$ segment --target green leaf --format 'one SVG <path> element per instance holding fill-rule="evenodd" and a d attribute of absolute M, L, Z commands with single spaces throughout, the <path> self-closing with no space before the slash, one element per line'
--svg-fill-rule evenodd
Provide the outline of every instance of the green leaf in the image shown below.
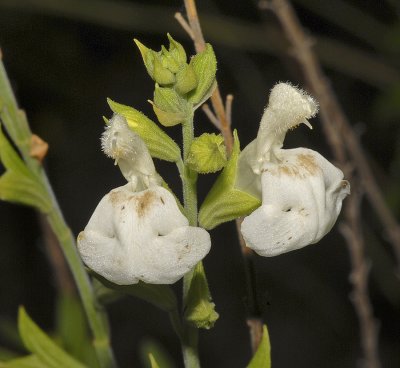
<path fill-rule="evenodd" d="M 86 363 L 89 367 L 98 367 L 98 363 L 95 352 L 91 342 L 91 338 L 85 315 L 79 298 L 73 295 L 65 294 L 64 295 L 60 295 L 57 300 L 56 317 L 56 332 L 62 343 L 63 348 L 72 355 L 81 361 Z"/>
<path fill-rule="evenodd" d="M 143 139 L 153 157 L 168 161 L 175 162 L 181 159 L 181 152 L 179 146 L 162 130 L 151 120 L 137 110 L 131 107 L 117 103 L 108 98 L 107 101 L 112 111 L 121 115 L 124 116 L 127 121 L 130 128 Z"/>
<path fill-rule="evenodd" d="M 247 215 L 252 212 L 261 205 L 261 200 L 245 192 L 235 188 L 235 184 L 237 173 L 238 159 L 240 151 L 240 145 L 236 130 L 234 131 L 234 147 L 230 158 L 227 164 L 208 194 L 201 207 L 199 213 L 199 220 L 200 226 L 208 230 L 212 229 L 222 223 Z"/>
<path fill-rule="evenodd" d="M 24 162 L 19 156 L 5 136 L 0 127 L 0 160 L 7 170 L 0 178 L 0 200 L 14 202 L 34 207 L 44 213 L 49 212 L 52 206 L 46 191 L 39 180 L 26 166 Z"/>
<path fill-rule="evenodd" d="M 263 335 L 261 341 L 255 354 L 249 364 L 247 368 L 270 368 L 271 366 L 271 360 L 270 349 L 271 351 L 269 336 L 268 331 L 266 325 L 264 325 L 263 328 Z"/>
<path fill-rule="evenodd" d="M 165 126 L 173 126 L 182 123 L 187 119 L 189 107 L 184 99 L 178 95 L 178 94 L 173 88 L 165 87 L 161 87 L 156 84 L 154 94 L 153 108 L 155 112 L 160 123 Z"/>
<path fill-rule="evenodd" d="M 190 148 L 186 162 L 187 165 L 193 170 L 199 173 L 207 174 L 216 172 L 222 169 L 225 165 L 227 161 L 226 154 L 226 150 L 223 137 L 220 135 L 205 133 L 199 137 L 195 138 Z"/>
<path fill-rule="evenodd" d="M 161 309 L 169 312 L 175 310 L 177 307 L 177 300 L 175 295 L 170 286 L 166 285 L 150 284 L 145 283 L 140 280 L 138 284 L 128 285 L 118 285 L 111 282 L 97 274 L 95 274 L 96 278 L 106 287 L 115 291 L 121 293 L 137 297 L 148 302 Z"/>
<path fill-rule="evenodd" d="M 196 88 L 189 93 L 188 97 L 189 101 L 195 105 L 204 100 L 204 97 L 209 94 L 210 90 L 213 86 L 215 81 L 216 70 L 217 64 L 216 58 L 212 47 L 210 44 L 206 44 L 205 50 L 199 53 L 192 58 L 189 65 L 192 66 L 197 78 L 198 84 Z"/>
<path fill-rule="evenodd" d="M 24 344 L 27 350 L 37 355 L 38 358 L 44 363 L 44 367 L 55 368 L 65 367 L 74 368 L 83 368 L 85 366 L 73 358 L 64 351 L 43 332 L 30 318 L 23 307 L 19 307 L 18 321 L 19 331 Z"/>
<path fill-rule="evenodd" d="M 161 344 L 156 341 L 152 339 L 146 339 L 141 343 L 140 347 L 140 351 L 141 359 L 145 368 L 153 368 L 157 367 L 166 368 L 173 368 L 174 366 L 172 359 L 168 352 Z"/>
<path fill-rule="evenodd" d="M 49 365 L 43 361 L 36 355 L 31 355 L 27 356 L 18 358 L 8 361 L 4 364 L 0 363 L 0 368 L 51 368 L 54 366 Z"/>
<path fill-rule="evenodd" d="M 184 318 L 193 324 L 198 328 L 211 329 L 219 317 L 218 313 L 215 310 L 215 304 L 211 301 L 211 297 L 202 263 L 200 261 L 196 266 L 193 272 L 185 305 Z"/>
<path fill-rule="evenodd" d="M 174 86 L 175 90 L 181 95 L 185 95 L 186 94 L 195 88 L 196 88 L 197 84 L 197 77 L 193 67 L 190 65 L 184 65 L 179 71 L 176 75 L 176 82 Z"/>
<path fill-rule="evenodd" d="M 0 177 L 0 200 L 8 201 L 30 206 L 34 207 L 43 213 L 48 213 L 52 208 L 50 200 L 45 190 L 32 174 L 24 176 L 13 171 L 8 171 Z"/>

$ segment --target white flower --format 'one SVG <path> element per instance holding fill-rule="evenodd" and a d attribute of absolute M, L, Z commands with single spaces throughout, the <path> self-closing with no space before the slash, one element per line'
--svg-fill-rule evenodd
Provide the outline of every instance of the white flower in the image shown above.
<path fill-rule="evenodd" d="M 114 283 L 122 285 L 135 284 L 140 280 L 151 284 L 170 284 L 175 282 L 194 267 L 209 251 L 211 242 L 208 232 L 201 228 L 188 226 L 188 220 L 181 213 L 172 194 L 164 188 L 158 186 L 138 192 L 133 192 L 129 183 L 124 186 L 114 189 L 101 200 L 84 231 L 79 234 L 78 241 L 78 249 L 85 264 L 97 273 Z"/>
<path fill-rule="evenodd" d="M 97 273 L 112 282 L 122 285 L 135 284 L 140 280 L 147 283 L 160 284 L 174 283 L 195 266 L 209 252 L 211 243 L 209 233 L 202 228 L 189 226 L 188 220 L 180 211 L 173 195 L 167 190 L 160 186 L 161 179 L 155 170 L 153 162 L 145 144 L 127 125 L 126 121 L 121 115 L 116 115 L 111 119 L 102 139 L 102 147 L 106 154 L 115 159 L 128 182 L 125 186 L 114 189 L 101 200 L 84 230 L 78 236 L 78 249 L 85 264 Z"/>
<path fill-rule="evenodd" d="M 239 174 L 236 187 L 262 198 L 262 206 L 244 219 L 241 230 L 247 245 L 262 256 L 275 256 L 317 242 L 330 231 L 340 212 L 343 200 L 350 192 L 349 183 L 343 179 L 343 173 L 318 153 L 309 149 L 301 148 L 284 150 L 282 146 L 287 130 L 295 127 L 301 123 L 311 126 L 307 120 L 317 113 L 317 105 L 313 99 L 304 92 L 286 83 L 280 83 L 272 89 L 268 106 L 262 118 L 257 138 L 244 149 L 239 159 Z"/>

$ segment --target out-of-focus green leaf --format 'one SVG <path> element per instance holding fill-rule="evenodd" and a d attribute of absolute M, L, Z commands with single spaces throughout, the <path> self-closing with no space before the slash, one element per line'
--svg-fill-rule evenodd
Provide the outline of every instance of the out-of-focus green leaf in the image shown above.
<path fill-rule="evenodd" d="M 47 363 L 43 361 L 36 355 L 31 355 L 11 360 L 4 363 L 0 363 L 0 368 L 50 368 L 54 367 L 47 364 Z"/>
<path fill-rule="evenodd" d="M 60 296 L 57 301 L 56 318 L 56 331 L 57 335 L 61 340 L 63 348 L 73 356 L 93 368 L 98 367 L 98 363 L 93 346 L 92 345 L 88 327 L 83 309 L 80 300 L 74 295 L 65 294 Z"/>
<path fill-rule="evenodd" d="M 127 121 L 130 128 L 141 137 L 147 146 L 152 157 L 162 159 L 168 161 L 175 162 L 181 159 L 181 154 L 179 146 L 155 123 L 137 110 L 131 107 L 117 103 L 108 98 L 108 103 L 112 111 L 121 115 L 124 116 Z"/>
<path fill-rule="evenodd" d="M 158 367 L 163 368 L 172 368 L 176 365 L 174 365 L 171 357 L 164 347 L 159 343 L 152 339 L 146 339 L 141 343 L 140 348 L 141 361 L 142 361 L 144 368 L 154 368 Z"/>
<path fill-rule="evenodd" d="M 34 207 L 46 214 L 51 208 L 51 203 L 46 191 L 39 180 L 26 166 L 24 162 L 19 156 L 5 136 L 0 127 L 0 160 L 7 170 L 0 178 L 0 199 L 7 201 L 14 202 Z"/>
<path fill-rule="evenodd" d="M 268 331 L 266 325 L 264 325 L 263 328 L 263 335 L 261 341 L 255 354 L 249 364 L 247 368 L 270 368 L 271 366 L 271 359 L 270 352 L 271 350 L 269 336 Z"/>
<path fill-rule="evenodd" d="M 56 368 L 64 367 L 73 368 L 84 368 L 85 366 L 76 360 L 64 351 L 42 331 L 28 315 L 23 307 L 19 307 L 18 324 L 20 334 L 24 344 L 28 351 L 35 354 L 44 364 L 43 367 Z"/>
<path fill-rule="evenodd" d="M 185 319 L 193 324 L 198 328 L 211 329 L 219 317 L 218 313 L 215 310 L 215 305 L 212 301 L 203 266 L 201 262 L 196 265 L 196 266 L 193 272 L 188 293 L 187 296 L 184 314 Z"/>

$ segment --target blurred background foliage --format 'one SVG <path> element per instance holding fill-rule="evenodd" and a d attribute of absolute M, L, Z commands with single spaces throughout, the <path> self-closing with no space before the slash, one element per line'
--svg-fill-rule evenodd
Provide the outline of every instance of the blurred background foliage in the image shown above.
<path fill-rule="evenodd" d="M 0 0 L 0 43 L 5 64 L 21 106 L 26 110 L 33 131 L 50 143 L 50 149 L 45 165 L 67 221 L 75 234 L 82 230 L 99 200 L 107 191 L 125 182 L 120 173 L 100 151 L 99 137 L 103 129 L 102 115 L 111 116 L 105 97 L 136 107 L 154 119 L 151 106 L 145 101 L 151 97 L 152 83 L 132 42 L 133 36 L 156 50 L 167 43 L 166 32 L 170 33 L 193 53 L 193 45 L 174 19 L 174 12 L 183 10 L 181 1 L 43 0 Z M 400 217 L 400 5 L 397 0 L 338 0 L 332 1 L 294 0 L 294 5 L 303 24 L 313 35 L 316 51 L 349 118 L 359 135 L 378 180 L 394 213 Z M 346 244 L 335 229 L 317 245 L 271 259 L 257 257 L 255 262 L 259 299 L 264 319 L 270 329 L 273 367 L 355 367 L 360 356 L 358 321 L 349 298 L 349 260 Z M 268 12 L 260 13 L 256 1 L 201 0 L 197 2 L 206 40 L 213 44 L 219 62 L 217 78 L 223 94 L 234 93 L 233 128 L 238 129 L 242 148 L 255 137 L 269 90 L 276 82 L 289 80 L 303 87 L 302 75 L 288 54 L 287 43 L 274 16 Z M 60 295 L 73 295 L 73 291 L 60 293 L 54 271 L 50 265 L 38 215 L 32 210 L 2 202 L 0 206 L 0 334 L 1 356 L 23 351 L 14 331 L 18 305 L 24 304 L 34 320 L 45 329 L 55 331 L 61 342 L 63 334 L 84 339 L 87 332 L 82 326 L 82 316 L 73 301 L 61 299 Z M 249 361 L 250 347 L 245 319 L 247 308 L 244 269 L 233 222 L 212 231 L 213 248 L 205 261 L 210 286 L 220 317 L 214 329 L 201 333 L 201 358 L 205 367 L 243 367 Z M 370 291 L 375 314 L 380 322 L 380 355 L 384 367 L 400 367 L 400 280 L 396 277 L 394 256 L 375 214 L 366 203 L 363 208 L 367 254 L 371 264 Z M 108 305 L 114 349 L 121 367 L 141 366 L 143 352 L 149 344 L 161 344 L 179 366 L 180 358 L 179 344 L 164 313 L 138 299 L 125 298 Z M 319 151 L 327 157 L 331 157 L 317 117 L 312 132 L 303 127 L 289 134 L 286 146 L 305 146 Z M 180 192 L 176 169 L 164 163 L 157 168 L 176 192 Z M 196 118 L 196 133 L 214 130 L 205 115 L 200 111 Z M 215 177 L 210 175 L 200 179 L 200 197 L 204 196 Z M 66 348 L 89 361 L 91 352 L 76 344 Z M 179 129 L 167 130 L 179 142 Z"/>

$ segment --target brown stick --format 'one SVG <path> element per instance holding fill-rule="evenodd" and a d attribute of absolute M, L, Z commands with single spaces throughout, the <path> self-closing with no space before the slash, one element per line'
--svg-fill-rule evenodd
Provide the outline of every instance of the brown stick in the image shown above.
<path fill-rule="evenodd" d="M 347 243 L 351 257 L 352 269 L 350 276 L 350 280 L 353 285 L 353 290 L 350 297 L 358 316 L 360 327 L 360 332 L 361 344 L 364 358 L 361 366 L 368 368 L 381 368 L 378 353 L 378 325 L 373 315 L 372 307 L 368 293 L 368 280 L 369 266 L 365 260 L 364 249 L 364 244 L 360 218 L 359 214 L 360 210 L 361 194 L 359 189 L 353 190 L 352 194 L 348 200 L 345 211 L 346 223 L 341 223 L 339 228 Z"/>
<path fill-rule="evenodd" d="M 368 293 L 367 285 L 368 279 L 368 269 L 364 255 L 364 242 L 361 229 L 359 188 L 362 184 L 369 195 L 369 198 L 379 216 L 382 211 L 382 205 L 387 209 L 382 197 L 377 199 L 377 195 L 381 195 L 361 148 L 356 135 L 344 114 L 311 48 L 310 38 L 306 36 L 293 8 L 287 0 L 272 0 L 270 4 L 272 9 L 276 14 L 281 23 L 286 35 L 293 47 L 293 53 L 303 70 L 304 75 L 311 90 L 320 104 L 323 128 L 336 160 L 344 171 L 349 171 L 346 164 L 346 156 L 345 142 L 353 164 L 356 168 L 363 181 L 356 186 L 353 181 L 353 195 L 347 200 L 345 213 L 346 217 L 346 223 L 341 225 L 341 231 L 347 242 L 352 265 L 351 280 L 353 284 L 353 302 L 359 319 L 361 334 L 361 341 L 365 362 L 364 367 L 375 368 L 381 367 L 378 356 L 378 334 Z M 387 229 L 393 229 L 393 223 L 387 219 L 387 213 L 383 212 L 385 218 L 381 221 Z M 397 245 L 394 235 L 392 242 L 396 249 L 400 249 Z M 396 221 L 392 218 L 396 228 Z M 350 171 L 347 176 L 351 176 Z"/>
<path fill-rule="evenodd" d="M 261 340 L 263 328 L 263 322 L 258 316 L 259 313 L 255 291 L 254 278 L 252 267 L 252 250 L 247 247 L 241 235 L 240 228 L 241 220 L 237 218 L 236 223 L 239 241 L 244 260 L 247 282 L 247 289 L 251 316 L 247 318 L 247 323 L 249 330 L 251 341 L 251 345 L 253 353 L 256 351 Z M 224 138 L 226 149 L 229 156 L 233 147 L 233 136 L 231 128 L 231 115 L 233 96 L 229 94 L 226 98 L 226 106 L 224 106 L 218 84 L 211 98 L 212 105 L 218 122 L 218 127 L 214 119 L 210 119 L 213 124 L 217 126 Z M 192 31 L 187 33 L 193 39 L 196 51 L 201 52 L 205 47 L 205 41 L 202 32 L 201 27 L 196 8 L 195 0 L 184 0 L 189 26 Z M 184 29 L 186 29 L 181 20 L 182 16 L 175 16 Z"/>

